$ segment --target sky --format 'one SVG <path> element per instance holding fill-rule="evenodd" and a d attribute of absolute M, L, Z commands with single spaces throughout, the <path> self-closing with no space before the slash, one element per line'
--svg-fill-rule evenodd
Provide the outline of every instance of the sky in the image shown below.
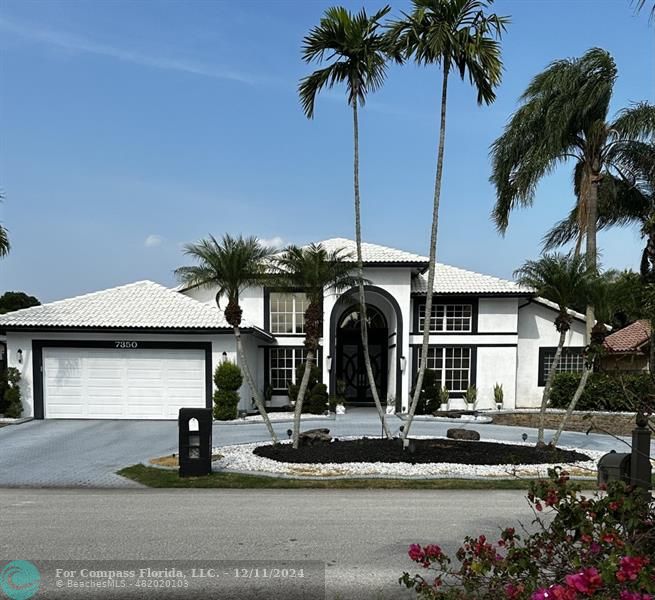
<path fill-rule="evenodd" d="M 182 244 L 225 233 L 254 235 L 275 244 L 302 243 L 334 237 L 354 237 L 352 178 L 352 116 L 340 87 L 321 95 L 313 121 L 304 116 L 297 97 L 298 80 L 313 69 L 301 61 L 302 37 L 316 24 L 331 1 L 109 1 L 79 2 L 4 0 L 0 5 L 0 193 L 0 220 L 9 231 L 13 251 L 0 262 L 0 290 L 23 291 L 49 301 L 144 279 L 174 286 L 173 269 L 189 263 Z M 513 20 L 503 40 L 504 77 L 493 106 L 479 107 L 469 83 L 450 78 L 438 261 L 506 278 L 527 259 L 539 256 L 541 236 L 573 206 L 570 165 L 561 166 L 538 186 L 533 207 L 513 213 L 506 237 L 500 237 L 488 216 L 496 199 L 490 182 L 489 146 L 500 134 L 531 78 L 555 59 L 579 56 L 594 45 L 610 51 L 619 71 L 610 113 L 637 101 L 655 101 L 655 24 L 649 24 L 647 10 L 637 15 L 628 0 L 497 0 L 492 10 Z M 409 65 L 390 67 L 384 88 L 371 95 L 360 116 L 363 238 L 368 241 L 428 254 L 441 77 L 438 68 Z M 599 234 L 603 267 L 637 268 L 641 245 L 636 227 Z M 375 11 L 383 2 L 345 2 L 347 8 Z M 409 9 L 409 2 L 394 1 L 392 15 Z"/>

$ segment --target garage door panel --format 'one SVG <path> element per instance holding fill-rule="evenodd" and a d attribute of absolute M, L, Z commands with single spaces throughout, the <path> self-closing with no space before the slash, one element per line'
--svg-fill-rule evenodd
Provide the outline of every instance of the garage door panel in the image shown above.
<path fill-rule="evenodd" d="M 176 419 L 180 407 L 205 407 L 205 354 L 203 350 L 177 349 L 132 349 L 128 350 L 103 348 L 47 348 L 43 349 L 44 384 L 43 388 L 45 416 L 51 418 L 169 419 Z"/>

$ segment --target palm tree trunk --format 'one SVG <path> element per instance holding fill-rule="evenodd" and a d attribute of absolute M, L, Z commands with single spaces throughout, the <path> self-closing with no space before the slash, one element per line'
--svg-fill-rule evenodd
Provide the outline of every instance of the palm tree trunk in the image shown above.
<path fill-rule="evenodd" d="M 414 397 L 412 398 L 407 421 L 403 433 L 403 440 L 407 440 L 419 400 L 425 373 L 427 365 L 434 283 L 436 267 L 436 253 L 439 212 L 445 140 L 447 94 L 448 74 L 449 66 L 446 62 L 444 66 L 442 89 L 440 124 L 433 206 L 429 257 L 427 289 L 420 365 L 415 387 Z"/>
<path fill-rule="evenodd" d="M 305 395 L 307 390 L 313 362 L 314 358 L 314 350 L 312 347 L 307 353 L 305 366 L 294 409 L 293 442 L 293 448 L 297 449 L 299 445 L 299 439 L 301 419 L 302 407 Z"/>
<path fill-rule="evenodd" d="M 239 327 L 234 326 L 233 329 L 236 340 L 237 350 L 243 373 L 247 383 L 255 400 L 256 405 L 270 434 L 272 441 L 277 444 L 278 440 L 269 418 L 266 412 L 264 402 L 251 374 L 247 361 Z"/>
<path fill-rule="evenodd" d="M 586 260 L 587 266 L 590 270 L 595 272 L 597 268 L 597 226 L 598 188 L 600 180 L 600 176 L 597 170 L 593 170 L 590 176 L 589 195 L 587 203 L 586 249 Z M 591 331 L 595 323 L 595 310 L 593 304 L 588 304 L 586 311 L 586 344 L 591 344 Z"/>
<path fill-rule="evenodd" d="M 548 374 L 542 397 L 542 401 L 540 409 L 539 426 L 537 440 L 537 446 L 545 445 L 544 439 L 545 419 L 546 410 L 557 367 L 559 363 L 565 341 L 566 334 L 566 330 L 561 330 L 556 352 Z"/>
<path fill-rule="evenodd" d="M 382 408 L 371 365 L 369 353 L 365 295 L 364 286 L 361 229 L 361 209 L 359 185 L 359 134 L 357 98 L 355 94 L 353 105 L 354 156 L 354 170 L 355 226 L 359 297 L 360 309 L 360 322 L 364 361 L 370 388 L 386 438 L 392 438 L 387 424 L 385 413 Z"/>
<path fill-rule="evenodd" d="M 567 410 L 557 430 L 550 443 L 552 446 L 556 446 L 563 430 L 578 402 L 584 390 L 590 375 L 593 370 L 593 364 L 589 367 L 585 364 L 584 370 L 577 388 L 572 399 L 567 408 Z"/>

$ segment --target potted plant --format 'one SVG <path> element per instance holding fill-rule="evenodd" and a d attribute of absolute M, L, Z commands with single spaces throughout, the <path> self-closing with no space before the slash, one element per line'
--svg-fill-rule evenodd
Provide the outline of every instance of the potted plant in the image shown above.
<path fill-rule="evenodd" d="M 389 393 L 388 398 L 387 396 L 386 414 L 391 415 L 395 413 L 396 407 L 395 396 L 393 393 Z"/>
<path fill-rule="evenodd" d="M 495 400 L 496 408 L 497 410 L 501 410 L 503 407 L 504 392 L 503 391 L 503 385 L 496 383 L 493 388 L 494 402 Z"/>
<path fill-rule="evenodd" d="M 264 390 L 264 395 L 265 405 L 270 406 L 273 394 L 273 389 L 271 383 L 267 384 Z"/>
<path fill-rule="evenodd" d="M 440 387 L 438 394 L 440 402 L 440 411 L 447 411 L 449 404 L 449 390 L 445 387 Z"/>
<path fill-rule="evenodd" d="M 475 408 L 477 397 L 477 389 L 474 385 L 470 385 L 467 389 L 464 395 L 465 400 L 467 405 L 467 409 L 471 411 L 475 410 Z"/>
<path fill-rule="evenodd" d="M 341 379 L 337 379 L 336 382 L 337 400 L 335 408 L 335 413 L 338 415 L 342 415 L 346 413 L 345 402 L 345 394 L 346 386 L 345 381 Z"/>

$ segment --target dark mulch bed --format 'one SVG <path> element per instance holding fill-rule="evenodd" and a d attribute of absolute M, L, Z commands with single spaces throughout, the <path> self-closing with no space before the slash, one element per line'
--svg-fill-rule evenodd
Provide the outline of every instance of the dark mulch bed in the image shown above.
<path fill-rule="evenodd" d="M 260 446 L 253 450 L 255 454 L 281 462 L 298 463 L 320 463 L 379 462 L 392 463 L 405 462 L 413 464 L 418 463 L 451 463 L 485 465 L 508 464 L 555 464 L 591 460 L 588 456 L 577 452 L 558 449 L 540 449 L 530 446 L 522 446 L 490 442 L 478 442 L 441 439 L 411 440 L 412 450 L 403 450 L 400 440 L 393 440 L 364 438 L 357 440 L 333 441 L 327 444 L 302 447 L 294 451 L 290 444 Z"/>

